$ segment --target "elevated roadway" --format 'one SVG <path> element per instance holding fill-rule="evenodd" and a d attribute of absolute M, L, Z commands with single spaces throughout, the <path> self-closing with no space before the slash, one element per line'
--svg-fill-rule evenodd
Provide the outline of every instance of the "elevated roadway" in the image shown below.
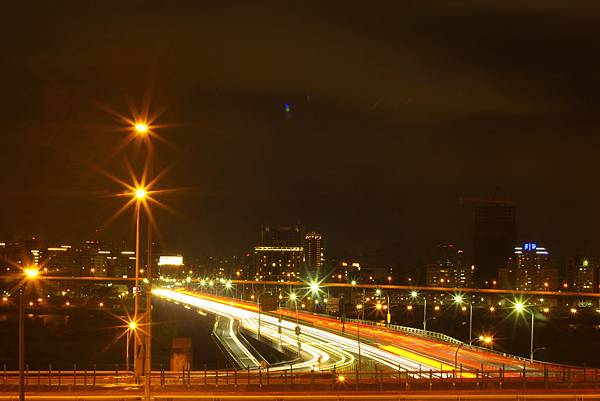
<path fill-rule="evenodd" d="M 368 361 L 391 370 L 447 372 L 448 375 L 455 370 L 454 360 L 458 346 L 428 339 L 369 325 L 357 323 L 346 323 L 344 333 L 340 321 L 332 317 L 299 312 L 298 333 L 296 327 L 296 314 L 291 311 L 280 309 L 278 315 L 259 313 L 256 305 L 235 300 L 182 290 L 160 288 L 153 291 L 155 295 L 212 313 L 238 320 L 244 328 L 258 335 L 260 325 L 260 339 L 295 349 L 299 354 L 299 359 L 293 363 L 293 368 L 308 370 L 333 369 L 342 370 L 352 368 L 357 363 L 363 364 Z M 463 364 L 465 379 L 473 376 L 473 372 L 483 366 L 484 370 L 504 368 L 508 371 L 520 371 L 524 366 L 529 369 L 534 368 L 527 361 L 509 356 L 473 349 L 461 349 L 457 356 L 458 365 Z M 358 329 L 360 329 L 360 342 L 358 338 Z"/>

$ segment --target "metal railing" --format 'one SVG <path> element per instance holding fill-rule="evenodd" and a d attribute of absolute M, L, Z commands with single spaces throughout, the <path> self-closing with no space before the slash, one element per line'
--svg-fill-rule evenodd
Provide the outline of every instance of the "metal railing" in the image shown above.
<path fill-rule="evenodd" d="M 567 367 L 555 368 L 545 366 L 541 369 L 468 369 L 460 367 L 455 370 L 433 370 L 377 369 L 366 370 L 354 365 L 352 369 L 339 371 L 334 368 L 329 370 L 295 370 L 293 366 L 252 369 L 190 370 L 183 369 L 179 371 L 157 370 L 152 372 L 151 381 L 152 387 L 157 389 L 175 386 L 221 388 L 233 391 L 259 391 L 265 388 L 275 391 L 283 390 L 298 391 L 366 390 L 393 391 L 451 390 L 512 389 L 592 389 L 600 387 L 600 375 L 598 369 L 574 368 Z M 77 388 L 81 390 L 98 388 L 135 386 L 140 384 L 131 371 L 85 369 L 81 370 L 54 370 L 50 367 L 46 370 L 27 369 L 25 373 L 25 385 L 28 391 L 44 391 Z M 4 369 L 0 373 L 0 391 L 10 391 L 18 386 L 20 372 Z"/>

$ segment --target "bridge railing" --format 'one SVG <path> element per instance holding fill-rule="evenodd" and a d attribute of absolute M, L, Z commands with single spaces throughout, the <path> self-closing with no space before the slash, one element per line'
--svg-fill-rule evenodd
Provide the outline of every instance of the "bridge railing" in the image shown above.
<path fill-rule="evenodd" d="M 156 389 L 176 386 L 193 387 L 222 387 L 229 390 L 258 391 L 265 388 L 275 391 L 283 389 L 295 391 L 327 391 L 340 389 L 353 390 L 390 390 L 403 391 L 463 389 L 467 390 L 490 389 L 579 389 L 600 387 L 600 375 L 598 369 L 574 368 L 567 367 L 553 368 L 546 366 L 534 369 L 498 369 L 484 370 L 459 367 L 454 370 L 418 370 L 409 371 L 402 369 L 359 369 L 356 364 L 349 369 L 342 371 L 336 369 L 320 370 L 316 367 L 301 370 L 290 367 L 276 367 L 256 369 L 184 370 L 178 371 L 158 370 L 152 371 L 151 384 Z M 107 370 L 40 370 L 25 371 L 25 384 L 28 391 L 47 391 L 51 388 L 58 389 L 81 389 L 101 387 L 126 387 L 139 385 L 144 381 L 135 377 L 131 371 Z M 0 372 L 0 391 L 10 391 L 15 389 L 19 382 L 19 372 L 5 369 Z"/>

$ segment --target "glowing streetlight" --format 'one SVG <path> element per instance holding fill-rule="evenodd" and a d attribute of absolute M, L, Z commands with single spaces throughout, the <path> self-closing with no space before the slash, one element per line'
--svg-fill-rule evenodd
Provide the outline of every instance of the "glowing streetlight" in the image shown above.
<path fill-rule="evenodd" d="M 473 315 L 472 313 L 473 303 L 469 301 L 469 336 L 468 334 L 469 340 L 469 344 L 472 344 L 472 320 Z M 457 304 L 462 306 L 461 309 L 462 311 L 466 311 L 466 307 L 463 304 L 465 303 L 463 294 L 456 294 L 453 298 L 454 302 Z"/>
<path fill-rule="evenodd" d="M 27 279 L 34 279 L 38 277 L 40 273 L 39 274 L 39 269 L 34 267 L 30 267 L 23 269 L 24 274 Z"/>
<path fill-rule="evenodd" d="M 23 271 L 25 282 L 19 287 L 19 353 L 19 401 L 25 401 L 25 379 L 24 375 L 25 359 L 25 327 L 24 323 L 25 307 L 25 300 L 24 287 L 28 281 L 34 281 L 40 274 L 39 268 L 35 266 L 23 268 Z"/>
<path fill-rule="evenodd" d="M 427 317 L 427 300 L 425 296 L 421 296 L 424 302 L 423 311 L 423 330 L 426 331 Z M 410 294 L 412 298 L 416 299 L 419 297 L 419 293 L 417 291 L 413 290 Z"/>
<path fill-rule="evenodd" d="M 139 122 L 134 125 L 135 132 L 140 135 L 143 136 L 149 133 L 149 125 L 143 122 Z"/>
<path fill-rule="evenodd" d="M 314 294 L 318 294 L 319 290 L 319 283 L 317 282 L 311 282 L 310 285 L 310 291 Z"/>
<path fill-rule="evenodd" d="M 136 199 L 141 200 L 145 199 L 147 195 L 147 193 L 146 189 L 140 187 L 135 190 L 135 195 Z"/>
<path fill-rule="evenodd" d="M 351 283 L 352 286 L 358 285 L 357 284 L 356 280 L 352 280 Z"/>
<path fill-rule="evenodd" d="M 525 309 L 525 305 L 521 302 L 516 302 L 514 305 L 514 309 L 518 312 L 523 312 Z"/>
<path fill-rule="evenodd" d="M 129 370 L 130 362 L 129 363 L 130 353 L 130 343 L 131 333 L 136 331 L 138 327 L 138 325 L 136 321 L 135 320 L 131 320 L 127 325 L 126 338 L 126 351 L 125 366 L 127 371 Z"/>
<path fill-rule="evenodd" d="M 520 314 L 521 313 L 529 313 L 531 316 L 531 323 L 530 346 L 530 363 L 533 363 L 534 347 L 534 331 L 535 317 L 535 313 L 531 310 L 526 309 L 525 304 L 520 301 L 516 301 L 513 306 L 516 312 Z"/>

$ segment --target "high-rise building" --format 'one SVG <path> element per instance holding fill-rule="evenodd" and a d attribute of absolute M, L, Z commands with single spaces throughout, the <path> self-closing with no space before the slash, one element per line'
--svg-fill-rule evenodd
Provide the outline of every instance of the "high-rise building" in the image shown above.
<path fill-rule="evenodd" d="M 475 213 L 474 238 L 474 252 L 475 280 L 479 286 L 490 287 L 497 278 L 498 269 L 505 267 L 507 261 L 510 257 L 516 242 L 516 208 L 511 201 L 489 200 L 478 204 Z"/>
<path fill-rule="evenodd" d="M 319 270 L 323 266 L 324 260 L 324 253 L 323 238 L 321 234 L 314 232 L 310 232 L 305 235 L 304 240 L 304 260 L 306 265 L 308 269 L 313 270 Z"/>
<path fill-rule="evenodd" d="M 277 281 L 281 280 L 288 281 L 298 281 L 301 277 L 301 270 L 304 254 L 303 247 L 288 247 L 266 246 L 255 246 L 254 251 L 255 278 L 265 281 Z"/>
<path fill-rule="evenodd" d="M 273 226 L 267 225 L 262 227 L 261 234 L 261 245 L 254 247 L 254 271 L 255 278 L 262 280 L 280 280 L 293 281 L 298 280 L 301 276 L 301 269 L 303 265 L 304 253 L 302 230 L 301 226 Z"/>
<path fill-rule="evenodd" d="M 534 243 L 526 243 L 521 247 L 515 247 L 513 257 L 509 259 L 508 267 L 504 268 L 499 271 L 499 276 L 502 276 L 502 286 L 518 290 L 529 291 L 534 290 L 541 291 L 545 290 L 550 291 L 556 291 L 558 288 L 558 269 L 550 267 L 549 254 L 546 248 L 539 247 Z"/>
<path fill-rule="evenodd" d="M 470 287 L 472 282 L 473 269 L 464 262 L 464 251 L 453 244 L 444 244 L 436 247 L 433 259 L 426 267 L 426 285 L 440 287 Z"/>
<path fill-rule="evenodd" d="M 599 285 L 599 278 L 600 258 L 596 257 L 583 257 L 569 257 L 566 261 L 566 274 L 569 286 L 573 291 L 580 292 L 600 292 Z"/>

